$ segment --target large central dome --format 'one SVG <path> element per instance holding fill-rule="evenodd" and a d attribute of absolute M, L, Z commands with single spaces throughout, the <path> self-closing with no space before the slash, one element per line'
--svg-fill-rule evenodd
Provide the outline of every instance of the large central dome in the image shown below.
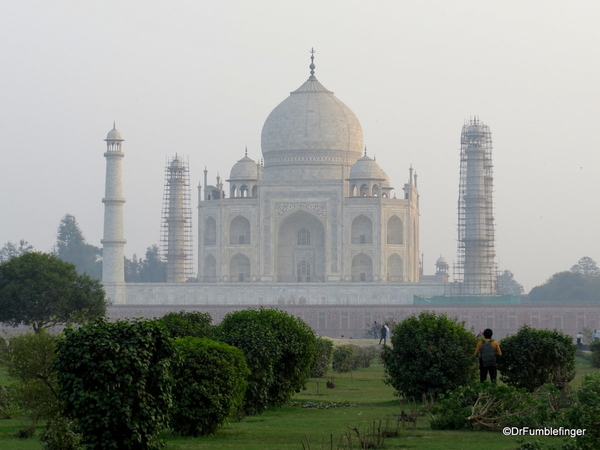
<path fill-rule="evenodd" d="M 311 77 L 275 108 L 267 118 L 262 130 L 262 151 L 265 164 L 264 179 L 290 178 L 295 179 L 336 179 L 345 177 L 339 167 L 344 166 L 349 167 L 362 156 L 363 138 L 361 125 L 352 110 L 336 97 L 318 81 L 311 69 Z"/>

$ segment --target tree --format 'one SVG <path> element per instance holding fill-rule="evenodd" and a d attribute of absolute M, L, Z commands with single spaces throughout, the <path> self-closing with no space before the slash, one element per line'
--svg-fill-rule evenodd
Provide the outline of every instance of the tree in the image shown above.
<path fill-rule="evenodd" d="M 140 282 L 140 273 L 142 260 L 137 258 L 137 254 L 133 254 L 132 259 L 125 257 L 124 260 L 124 276 L 125 282 L 132 283 L 136 283 Z"/>
<path fill-rule="evenodd" d="M 523 286 L 515 280 L 512 272 L 506 269 L 502 274 L 497 277 L 498 295 L 520 296 L 524 293 Z"/>
<path fill-rule="evenodd" d="M 449 318 L 445 315 L 437 315 L 433 312 L 425 311 L 416 316 L 409 317 L 393 327 L 391 341 L 392 347 L 385 346 L 383 360 L 387 377 L 386 382 L 396 388 L 396 394 L 420 399 L 423 394 L 430 395 L 444 394 L 474 380 L 476 361 L 474 354 L 476 343 L 475 337 L 464 328 L 464 323 L 459 323 L 456 318 Z"/>
<path fill-rule="evenodd" d="M 177 313 L 173 312 L 166 314 L 157 320 L 161 322 L 168 330 L 172 338 L 189 337 L 187 336 L 198 337 L 202 337 L 207 338 L 212 336 L 213 332 L 212 319 L 210 314 L 196 311 L 192 312 L 187 312 L 183 310 Z"/>
<path fill-rule="evenodd" d="M 153 282 L 166 282 L 167 275 L 166 270 L 166 262 L 161 258 L 159 246 L 155 244 L 147 248 L 146 254 L 144 260 L 140 260 L 139 281 L 144 283 Z"/>
<path fill-rule="evenodd" d="M 500 341 L 503 356 L 498 359 L 497 367 L 501 374 L 501 378 L 504 383 L 519 388 L 524 388 L 531 392 L 547 383 L 552 383 L 559 388 L 563 388 L 574 377 L 576 347 L 571 336 L 566 335 L 558 330 L 536 329 L 524 324 L 515 335 L 510 335 Z"/>
<path fill-rule="evenodd" d="M 261 414 L 269 405 L 280 406 L 290 399 L 293 393 L 301 390 L 309 376 L 316 352 L 316 340 L 313 330 L 302 320 L 281 310 L 261 308 L 257 310 L 252 309 L 232 312 L 226 315 L 223 320 L 216 328 L 216 338 L 221 341 L 240 348 L 244 354 L 251 372 L 244 402 L 244 411 L 249 414 Z"/>
<path fill-rule="evenodd" d="M 332 356 L 334 348 L 333 341 L 327 338 L 321 337 L 316 337 L 317 351 L 311 370 L 310 376 L 313 378 L 320 378 L 325 376 L 331 364 Z"/>
<path fill-rule="evenodd" d="M 87 243 L 74 216 L 67 213 L 61 220 L 58 228 L 57 235 L 56 255 L 60 258 L 75 265 L 79 273 L 86 273 L 96 279 L 101 279 L 102 275 L 102 260 L 101 262 L 102 251 L 100 248 Z"/>
<path fill-rule="evenodd" d="M 530 301 L 535 302 L 562 303 L 583 303 L 600 301 L 600 278 L 593 278 L 587 277 L 577 272 L 567 271 L 555 274 L 542 285 L 534 287 L 530 292 L 528 296 Z"/>
<path fill-rule="evenodd" d="M 22 255 L 22 254 L 34 251 L 34 247 L 24 240 L 20 240 L 18 245 L 13 243 L 9 240 L 0 250 L 0 263 L 7 261 L 13 257 Z"/>
<path fill-rule="evenodd" d="M 55 357 L 56 336 L 43 332 L 37 334 L 29 333 L 10 338 L 10 344 L 3 349 L 0 362 L 8 368 L 8 374 L 17 381 L 11 388 L 12 397 L 18 404 L 31 418 L 35 427 L 39 417 L 53 418 L 59 413 L 59 406 L 57 392 L 56 373 L 53 366 L 53 361 Z"/>
<path fill-rule="evenodd" d="M 247 384 L 246 378 L 250 373 L 244 355 L 240 349 L 223 343 L 196 337 L 184 337 L 173 340 L 181 360 L 173 370 L 175 385 L 173 390 L 174 398 L 174 405 L 171 417 L 171 425 L 174 431 L 185 436 L 195 436 L 212 434 L 218 430 L 226 419 L 238 411 L 242 404 Z"/>
<path fill-rule="evenodd" d="M 585 256 L 580 259 L 577 264 L 572 266 L 570 270 L 572 272 L 580 274 L 585 277 L 600 277 L 600 270 L 595 262 L 592 258 Z"/>
<path fill-rule="evenodd" d="M 82 435 L 82 443 L 89 449 L 158 449 L 161 445 L 157 438 L 160 431 L 167 426 L 169 409 L 172 405 L 172 388 L 171 365 L 176 355 L 174 347 L 166 329 L 156 321 L 118 321 L 110 324 L 105 318 L 88 323 L 77 329 L 67 327 L 64 338 L 57 342 L 58 357 L 56 361 L 57 379 L 65 417 L 77 420 L 77 427 Z"/>
<path fill-rule="evenodd" d="M 357 360 L 354 346 L 344 345 L 335 348 L 333 352 L 332 363 L 333 370 L 339 373 L 347 373 L 351 372 L 357 368 Z"/>
<path fill-rule="evenodd" d="M 74 265 L 63 261 L 54 255 L 32 252 L 11 259 L 0 264 L 0 322 L 15 326 L 22 324 L 32 327 L 36 334 L 46 327 L 71 322 L 79 323 L 105 314 L 106 306 L 105 293 L 100 283 L 87 275 L 78 275 Z"/>

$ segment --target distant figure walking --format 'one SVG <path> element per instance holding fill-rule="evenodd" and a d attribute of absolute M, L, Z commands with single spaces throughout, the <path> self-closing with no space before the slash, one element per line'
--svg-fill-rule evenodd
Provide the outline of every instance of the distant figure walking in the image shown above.
<path fill-rule="evenodd" d="M 577 346 L 578 350 L 583 350 L 583 341 L 582 343 L 583 336 L 581 332 L 578 332 L 577 336 L 576 337 Z"/>
<path fill-rule="evenodd" d="M 384 324 L 381 328 L 380 333 L 380 340 L 378 345 L 381 345 L 382 340 L 385 346 L 386 345 L 387 337 L 387 329 L 388 331 L 387 325 Z"/>
<path fill-rule="evenodd" d="M 378 330 L 379 326 L 375 320 L 374 323 L 372 326 L 372 331 L 373 339 L 377 339 L 379 335 L 378 334 Z"/>
<path fill-rule="evenodd" d="M 498 343 L 492 339 L 493 331 L 488 328 L 483 331 L 484 340 L 479 340 L 474 354 L 479 358 L 480 372 L 480 383 L 486 381 L 487 375 L 489 373 L 491 382 L 495 384 L 497 378 L 496 357 L 502 355 L 500 347 Z"/>

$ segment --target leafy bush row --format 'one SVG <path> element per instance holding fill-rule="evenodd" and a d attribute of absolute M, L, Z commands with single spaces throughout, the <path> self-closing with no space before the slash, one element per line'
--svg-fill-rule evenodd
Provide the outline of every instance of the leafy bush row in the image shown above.
<path fill-rule="evenodd" d="M 219 326 L 212 326 L 208 315 L 201 313 L 172 313 L 161 319 L 108 322 L 105 318 L 90 322 L 78 328 L 66 327 L 64 337 L 57 338 L 43 332 L 12 338 L 9 346 L 3 345 L 0 353 L 11 374 L 20 381 L 7 394 L 2 390 L 0 409 L 7 414 L 14 403 L 36 417 L 47 417 L 50 429 L 44 435 L 44 449 L 57 449 L 61 442 L 72 442 L 68 448 L 77 448 L 79 444 L 91 449 L 159 448 L 158 432 L 169 426 L 179 434 L 195 436 L 215 432 L 228 417 L 245 413 L 261 413 L 268 405 L 280 405 L 302 388 L 310 373 L 317 349 L 313 331 L 301 320 L 282 311 L 262 309 L 233 312 L 227 315 Z"/>

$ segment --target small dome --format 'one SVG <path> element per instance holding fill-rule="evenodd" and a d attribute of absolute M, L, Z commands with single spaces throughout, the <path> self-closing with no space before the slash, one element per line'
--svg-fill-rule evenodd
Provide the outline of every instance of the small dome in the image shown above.
<path fill-rule="evenodd" d="M 355 162 L 350 171 L 349 179 L 368 179 L 383 180 L 387 178 L 387 175 L 383 172 L 378 163 L 366 155 Z"/>
<path fill-rule="evenodd" d="M 123 141 L 124 139 L 122 137 L 121 133 L 117 130 L 115 126 L 113 126 L 113 128 L 107 135 L 106 141 L 107 140 L 116 140 Z"/>
<path fill-rule="evenodd" d="M 231 170 L 230 177 L 228 181 L 235 180 L 258 180 L 258 170 L 256 162 L 250 158 L 246 155 L 233 166 Z"/>
<path fill-rule="evenodd" d="M 470 138 L 478 137 L 482 137 L 484 136 L 486 132 L 485 127 L 484 125 L 478 122 L 474 123 L 472 123 L 467 129 L 467 136 L 472 137 Z"/>
<path fill-rule="evenodd" d="M 437 265 L 443 265 L 448 266 L 448 264 L 444 257 L 443 256 L 441 256 L 437 259 L 436 264 Z"/>
<path fill-rule="evenodd" d="M 171 168 L 174 169 L 182 169 L 183 167 L 183 162 L 179 159 L 177 157 L 173 159 L 170 165 Z"/>

